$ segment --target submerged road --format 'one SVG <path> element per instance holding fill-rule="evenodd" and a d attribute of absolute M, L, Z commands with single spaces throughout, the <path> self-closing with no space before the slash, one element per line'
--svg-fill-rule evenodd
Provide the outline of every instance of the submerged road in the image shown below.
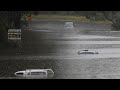
<path fill-rule="evenodd" d="M 22 31 L 22 47 L 21 54 L 19 55 L 5 56 L 1 56 L 2 58 L 0 61 L 0 65 L 3 67 L 0 67 L 1 71 L 0 77 L 1 76 L 12 77 L 13 72 L 20 70 L 32 68 L 52 68 L 55 74 L 53 78 L 54 79 L 103 79 L 120 78 L 120 36 L 119 38 L 120 33 L 118 32 L 110 32 L 110 25 L 100 24 L 79 23 L 75 23 L 75 27 L 76 26 L 74 30 L 68 30 L 64 29 L 64 23 L 66 23 L 62 21 L 58 22 L 49 22 L 45 21 L 33 20 L 33 21 L 30 27 L 23 30 Z M 87 49 L 92 50 L 100 52 L 99 53 L 98 55 L 78 55 L 77 52 L 84 49 Z M 8 67 L 4 66 L 8 64 Z M 93 32 L 95 33 L 90 33 Z"/>

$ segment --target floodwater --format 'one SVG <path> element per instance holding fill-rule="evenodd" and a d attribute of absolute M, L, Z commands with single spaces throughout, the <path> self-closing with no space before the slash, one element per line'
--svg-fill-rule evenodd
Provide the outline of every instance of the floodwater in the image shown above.
<path fill-rule="evenodd" d="M 75 23 L 75 30 L 68 30 L 64 29 L 64 23 L 66 23 L 62 21 L 58 22 L 36 21 L 34 20 L 31 26 L 28 28 L 22 30 L 22 38 L 21 45 L 22 47 L 18 55 L 14 52 L 8 51 L 11 52 L 7 55 L 4 55 L 6 54 L 0 56 L 0 77 L 3 78 L 13 78 L 14 76 L 14 72 L 21 70 L 30 69 L 36 69 L 49 68 L 53 70 L 54 72 L 54 76 L 50 79 L 113 79 L 120 78 L 120 32 L 114 31 L 110 31 L 110 25 L 108 24 L 103 24 L 83 23 Z M 85 54 L 79 55 L 78 56 L 77 52 L 84 49 L 93 50 L 99 52 L 99 54 L 83 55 Z"/>

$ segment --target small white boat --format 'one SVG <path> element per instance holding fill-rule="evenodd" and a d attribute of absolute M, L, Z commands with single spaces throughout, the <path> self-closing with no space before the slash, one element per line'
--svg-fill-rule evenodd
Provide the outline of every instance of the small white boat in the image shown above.
<path fill-rule="evenodd" d="M 50 77 L 54 75 L 54 71 L 53 73 L 52 69 L 25 69 L 27 70 L 19 71 L 18 71 L 14 73 L 15 75 L 15 76 L 23 78 L 34 79 L 38 78 L 36 79 L 41 79 L 44 78 L 42 79 L 48 78 L 52 78 Z"/>

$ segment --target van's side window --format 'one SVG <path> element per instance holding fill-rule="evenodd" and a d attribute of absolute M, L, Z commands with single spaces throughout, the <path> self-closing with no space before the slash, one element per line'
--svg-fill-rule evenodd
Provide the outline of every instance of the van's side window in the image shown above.
<path fill-rule="evenodd" d="M 45 72 L 31 72 L 31 75 L 45 75 L 47 73 Z"/>

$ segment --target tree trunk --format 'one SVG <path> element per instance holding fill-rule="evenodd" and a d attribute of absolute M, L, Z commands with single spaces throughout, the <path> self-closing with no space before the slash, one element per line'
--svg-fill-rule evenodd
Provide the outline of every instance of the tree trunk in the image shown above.
<path fill-rule="evenodd" d="M 14 24 L 16 29 L 20 29 L 21 27 L 21 22 L 20 24 L 21 20 L 21 15 L 20 11 L 16 11 L 18 12 L 15 12 Z"/>
<path fill-rule="evenodd" d="M 9 28 L 13 28 L 18 29 L 22 26 L 20 25 L 21 15 L 21 11 L 9 11 L 8 14 L 8 24 Z"/>

